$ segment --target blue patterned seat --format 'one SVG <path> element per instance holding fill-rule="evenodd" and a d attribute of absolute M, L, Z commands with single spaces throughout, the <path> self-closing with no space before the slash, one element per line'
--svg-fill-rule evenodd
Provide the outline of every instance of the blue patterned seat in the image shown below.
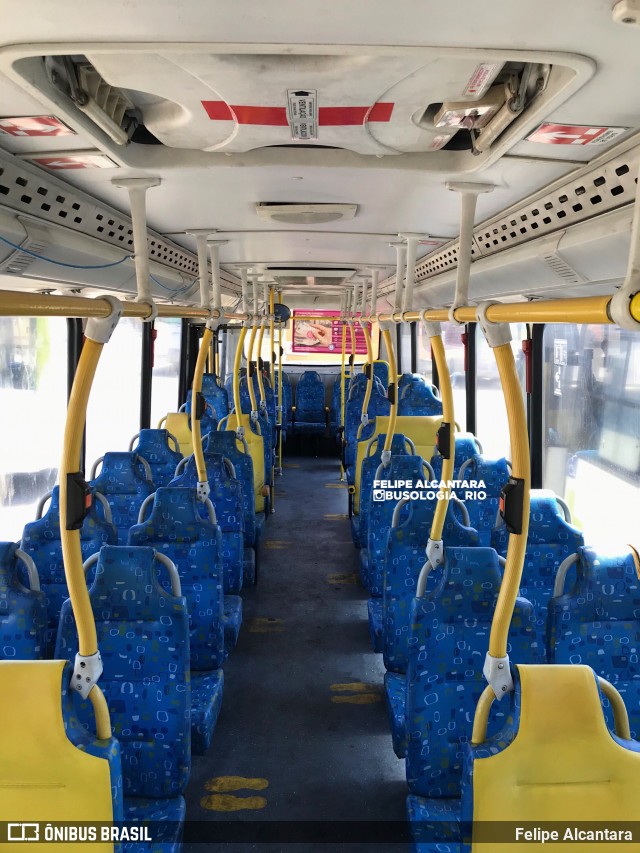
<path fill-rule="evenodd" d="M 563 511 L 552 492 L 545 490 L 531 490 L 529 527 L 526 552 L 519 593 L 532 602 L 535 614 L 535 647 L 537 654 L 537 662 L 544 663 L 546 656 L 546 627 L 548 603 L 552 596 L 557 570 L 566 557 L 577 552 L 584 543 L 583 533 L 566 521 Z M 492 532 L 492 544 L 499 554 L 506 556 L 508 541 L 508 532 L 502 521 Z"/>
<path fill-rule="evenodd" d="M 383 360 L 378 359 L 373 361 L 373 374 L 376 379 L 380 381 L 384 391 L 386 394 L 389 382 L 389 363 Z"/>
<path fill-rule="evenodd" d="M 399 498 L 376 500 L 372 492 L 369 510 L 368 539 L 365 547 L 360 550 L 360 576 L 363 584 L 373 598 L 382 598 L 384 582 L 384 569 L 387 541 L 394 510 Z M 428 479 L 430 475 L 425 468 L 424 460 L 419 456 L 403 454 L 392 455 L 389 466 L 378 469 L 379 479 L 394 482 L 400 480 L 416 482 Z"/>
<path fill-rule="evenodd" d="M 429 538 L 437 501 L 416 500 L 408 502 L 400 511 L 396 527 L 390 528 L 385 558 L 383 603 L 383 658 L 386 669 L 398 673 L 406 673 L 408 658 L 408 640 L 411 628 L 410 613 L 420 571 L 426 560 L 426 548 Z M 444 546 L 473 547 L 479 544 L 477 532 L 460 520 L 458 507 L 451 501 L 448 506 L 443 532 Z M 437 573 L 432 573 L 429 580 L 432 584 Z"/>
<path fill-rule="evenodd" d="M 218 421 L 227 416 L 230 410 L 228 393 L 225 387 L 219 381 L 217 376 L 212 373 L 204 373 L 202 379 L 202 383 L 201 392 L 212 408 L 214 417 Z"/>
<path fill-rule="evenodd" d="M 44 594 L 47 613 L 47 626 L 44 655 L 49 658 L 53 655 L 62 605 L 68 597 L 68 592 L 64 568 L 60 531 L 59 487 L 55 486 L 47 509 L 42 517 L 25 525 L 22 536 L 21 549 L 32 558 L 38 571 L 41 589 Z M 83 561 L 98 551 L 105 544 L 117 544 L 117 529 L 104 518 L 104 508 L 95 496 L 80 532 L 80 542 Z"/>
<path fill-rule="evenodd" d="M 351 517 L 351 529 L 355 547 L 360 548 L 368 541 L 369 513 L 374 478 L 380 464 L 382 452 L 386 438 L 386 434 L 381 434 L 370 440 L 369 456 L 365 456 L 362 464 L 359 497 L 358 502 Z M 409 454 L 411 445 L 408 445 L 406 437 L 397 432 L 392 438 L 391 451 L 394 455 Z"/>
<path fill-rule="evenodd" d="M 351 486 L 355 481 L 355 465 L 357 456 L 358 433 L 362 420 L 362 410 L 368 381 L 365 374 L 358 374 L 351 380 L 349 395 L 345 407 L 345 427 L 343 439 L 345 443 L 344 450 L 344 461 L 348 482 Z M 373 384 L 367 412 L 369 418 L 373 418 L 377 415 L 388 415 L 390 406 L 386 391 L 380 380 L 375 377 Z"/>
<path fill-rule="evenodd" d="M 257 422 L 251 421 L 251 427 L 254 433 L 262 435 L 263 443 L 265 483 L 271 486 L 273 481 L 272 477 L 274 462 L 274 455 L 275 425 L 270 422 L 268 413 L 260 409 L 258 395 L 256 395 L 256 403 L 258 407 Z M 251 406 L 246 377 L 240 381 L 240 389 L 241 405 L 243 414 L 251 413 Z M 218 429 L 222 431 L 227 430 L 227 422 L 224 418 L 218 425 Z M 232 402 L 231 410 L 235 413 L 235 406 Z"/>
<path fill-rule="evenodd" d="M 498 555 L 490 548 L 446 548 L 443 571 L 437 585 L 422 598 L 414 599 L 407 674 L 406 712 L 407 742 L 406 774 L 411 793 L 432 800 L 455 800 L 461 796 L 462 759 L 463 746 L 470 738 L 473 718 L 478 700 L 486 685 L 482 672 L 496 602 L 502 578 Z M 523 599 L 517 599 L 510 628 L 508 648 L 513 661 L 529 662 L 531 658 L 532 625 L 531 604 Z M 492 723 L 492 734 L 503 724 L 506 710 L 498 704 Z M 410 800 L 415 815 L 415 800 Z"/>
<path fill-rule="evenodd" d="M 100 472 L 89 484 L 106 497 L 111 508 L 113 522 L 118 532 L 118 544 L 126 544 L 130 527 L 136 523 L 140 507 L 145 498 L 155 491 L 155 485 L 149 476 L 148 464 L 137 452 L 109 452 L 104 455 Z"/>
<path fill-rule="evenodd" d="M 108 704 L 113 728 L 121 747 L 125 812 L 136 806 L 136 816 L 145 820 L 150 812 L 180 814 L 184 807 L 183 793 L 189 778 L 191 762 L 190 736 L 189 621 L 185 598 L 165 591 L 158 579 L 158 573 L 167 569 L 157 562 L 151 547 L 104 546 L 99 554 L 94 581 L 89 590 L 104 670 L 99 682 Z M 69 600 L 63 605 L 56 649 L 56 657 L 72 659 L 77 651 L 77 632 Z M 82 720 L 92 716 L 91 703 L 75 699 Z M 179 834 L 180 826 L 174 826 L 175 835 Z"/>
<path fill-rule="evenodd" d="M 176 467 L 183 457 L 175 438 L 165 429 L 143 429 L 132 439 L 129 450 L 136 452 L 148 462 L 152 475 L 152 479 L 156 487 L 166 486 L 173 478 Z M 138 438 L 138 444 L 134 448 L 135 438 Z"/>
<path fill-rule="evenodd" d="M 192 752 L 199 755 L 204 754 L 209 746 L 222 702 L 223 678 L 221 667 L 225 658 L 223 591 L 219 562 L 220 532 L 217 525 L 201 518 L 196 505 L 195 488 L 159 488 L 155 493 L 150 514 L 129 532 L 129 545 L 151 547 L 167 556 L 175 565 L 180 576 L 182 591 L 187 603 L 190 628 L 190 664 L 192 680 L 191 701 L 191 736 Z M 163 588 L 170 589 L 169 578 L 162 574 Z"/>
<path fill-rule="evenodd" d="M 401 417 L 405 415 L 422 416 L 442 415 L 442 400 L 436 396 L 432 385 L 424 380 L 420 375 L 410 374 L 412 381 L 408 381 L 399 389 L 398 404 L 398 413 Z"/>
<path fill-rule="evenodd" d="M 477 439 L 470 433 L 455 433 L 455 446 L 453 479 L 458 479 L 458 474 L 461 466 L 469 459 L 481 452 L 481 447 Z M 431 459 L 431 463 L 436 479 L 440 479 L 442 475 L 442 469 L 443 459 L 436 447 Z"/>
<path fill-rule="evenodd" d="M 252 458 L 244 442 L 241 450 L 234 430 L 225 430 L 212 433 L 207 437 L 204 446 L 205 451 L 221 454 L 231 462 L 235 470 L 235 475 L 242 485 L 244 514 L 244 536 L 245 548 L 249 547 L 257 550 L 259 541 L 264 531 L 265 517 L 264 513 L 255 513 L 254 484 L 254 471 Z M 245 584 L 254 582 L 254 578 L 244 577 Z"/>
<path fill-rule="evenodd" d="M 204 437 L 211 432 L 216 430 L 218 425 L 218 420 L 215 415 L 215 410 L 210 400 L 205 397 L 205 402 L 204 411 L 200 419 L 200 423 L 201 437 Z M 192 421 L 191 417 L 192 411 L 192 390 L 188 390 L 184 410 L 188 415 L 189 428 L 192 430 Z"/>
<path fill-rule="evenodd" d="M 470 481 L 475 480 L 484 483 L 485 498 L 465 501 L 470 520 L 471 526 L 478 531 L 481 545 L 490 546 L 492 532 L 496 524 L 500 495 L 502 488 L 509 479 L 509 468 L 507 460 L 503 457 L 497 460 L 489 460 L 478 454 L 471 457 L 463 463 L 458 472 L 459 479 Z M 464 494 L 458 494 L 464 501 Z"/>
<path fill-rule="evenodd" d="M 283 433 L 283 440 L 286 440 L 286 432 L 292 429 L 292 414 L 293 396 L 292 387 L 288 375 L 283 371 L 282 403 L 283 409 L 282 417 Z M 277 406 L 278 394 L 278 370 L 275 370 L 275 377 L 274 394 Z"/>
<path fill-rule="evenodd" d="M 11 542 L 0 542 L 0 660 L 33 660 L 43 658 L 45 649 L 47 621 L 47 614 L 45 596 L 40 590 L 35 566 L 28 557 L 20 557 L 19 545 Z M 19 575 L 19 567 L 24 560 L 31 562 L 30 587 L 25 586 L 21 581 Z"/>
<path fill-rule="evenodd" d="M 632 737 L 638 741 L 640 734 L 640 668 L 637 649 L 640 645 L 640 581 L 632 553 L 620 555 L 599 554 L 591 548 L 582 547 L 577 550 L 576 579 L 570 590 L 550 600 L 548 612 L 547 653 L 549 663 L 564 664 L 585 664 L 592 667 L 596 673 L 614 685 L 623 697 L 629 716 Z M 609 726 L 613 728 L 613 718 L 607 701 L 606 710 Z"/>
<path fill-rule="evenodd" d="M 217 523 L 221 534 L 220 555 L 223 573 L 225 648 L 230 649 L 236 645 L 242 620 L 242 600 L 237 594 L 242 587 L 246 550 L 253 557 L 253 549 L 244 549 L 242 485 L 236 480 L 231 478 L 224 457 L 208 450 L 204 453 L 210 491 L 209 497 L 215 509 Z M 190 457 L 186 462 L 184 470 L 169 486 L 176 487 L 186 487 L 195 488 L 198 481 L 197 471 L 194 458 Z M 203 518 L 207 518 L 207 510 L 204 504 L 199 504 L 199 510 Z"/>
<path fill-rule="evenodd" d="M 293 421 L 293 430 L 303 434 L 324 434 L 327 428 L 327 413 L 325 403 L 325 388 L 320 376 L 316 371 L 305 371 L 298 381 L 296 391 L 296 398 Z"/>

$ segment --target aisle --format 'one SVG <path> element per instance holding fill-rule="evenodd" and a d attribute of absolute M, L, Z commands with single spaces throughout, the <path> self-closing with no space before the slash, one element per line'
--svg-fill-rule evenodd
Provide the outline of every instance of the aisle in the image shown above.
<path fill-rule="evenodd" d="M 382 658 L 369 651 L 365 592 L 355 581 L 357 554 L 350 537 L 345 488 L 338 487 L 336 459 L 290 458 L 277 484 L 276 511 L 269 520 L 262 549 L 260 585 L 244 592 L 244 621 L 239 642 L 225 668 L 225 689 L 222 711 L 208 756 L 195 759 L 187 795 L 189 821 L 239 821 L 234 837 L 250 831 L 243 844 L 213 844 L 209 849 L 241 853 L 248 850 L 293 853 L 311 851 L 383 849 L 391 853 L 409 850 L 405 843 L 356 843 L 367 830 L 370 838 L 382 839 L 379 831 L 403 828 L 399 824 L 375 827 L 340 824 L 334 822 L 404 821 L 405 785 L 404 764 L 393 755 L 382 690 Z M 316 843 L 322 828 L 305 822 L 326 822 L 324 829 L 330 832 L 340 829 L 346 846 Z M 275 829 L 300 843 L 264 843 L 257 841 Z M 198 853 L 205 845 L 185 843 L 185 853 Z M 258 828 L 245 822 L 270 822 Z"/>

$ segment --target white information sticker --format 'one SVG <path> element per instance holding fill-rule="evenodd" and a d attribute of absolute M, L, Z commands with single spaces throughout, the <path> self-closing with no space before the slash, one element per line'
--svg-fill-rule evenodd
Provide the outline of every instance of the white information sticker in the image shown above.
<path fill-rule="evenodd" d="M 318 138 L 318 123 L 317 90 L 287 90 L 287 116 L 293 139 L 302 140 L 314 140 Z"/>

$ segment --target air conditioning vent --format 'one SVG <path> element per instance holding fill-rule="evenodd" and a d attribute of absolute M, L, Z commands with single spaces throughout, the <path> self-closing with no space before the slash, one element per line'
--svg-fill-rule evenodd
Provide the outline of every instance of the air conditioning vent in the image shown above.
<path fill-rule="evenodd" d="M 262 202 L 256 204 L 256 212 L 259 218 L 268 221 L 299 225 L 321 224 L 341 220 L 349 220 L 355 217 L 357 210 L 357 204 L 305 203 L 278 203 Z"/>

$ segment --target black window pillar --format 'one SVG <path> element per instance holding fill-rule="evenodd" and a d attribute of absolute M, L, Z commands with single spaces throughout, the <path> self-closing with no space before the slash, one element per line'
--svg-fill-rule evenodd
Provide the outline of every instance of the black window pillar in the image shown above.
<path fill-rule="evenodd" d="M 152 388 L 153 351 L 155 338 L 157 334 L 154 328 L 154 324 L 150 322 L 143 322 L 142 327 L 142 343 L 141 362 L 142 366 L 141 381 L 140 420 L 140 429 L 150 429 Z"/>
<path fill-rule="evenodd" d="M 73 384 L 84 341 L 83 328 L 82 320 L 78 318 L 67 318 L 67 397 L 70 397 Z M 86 425 L 85 426 L 81 450 L 80 467 L 81 471 L 84 472 L 85 464 Z"/>

